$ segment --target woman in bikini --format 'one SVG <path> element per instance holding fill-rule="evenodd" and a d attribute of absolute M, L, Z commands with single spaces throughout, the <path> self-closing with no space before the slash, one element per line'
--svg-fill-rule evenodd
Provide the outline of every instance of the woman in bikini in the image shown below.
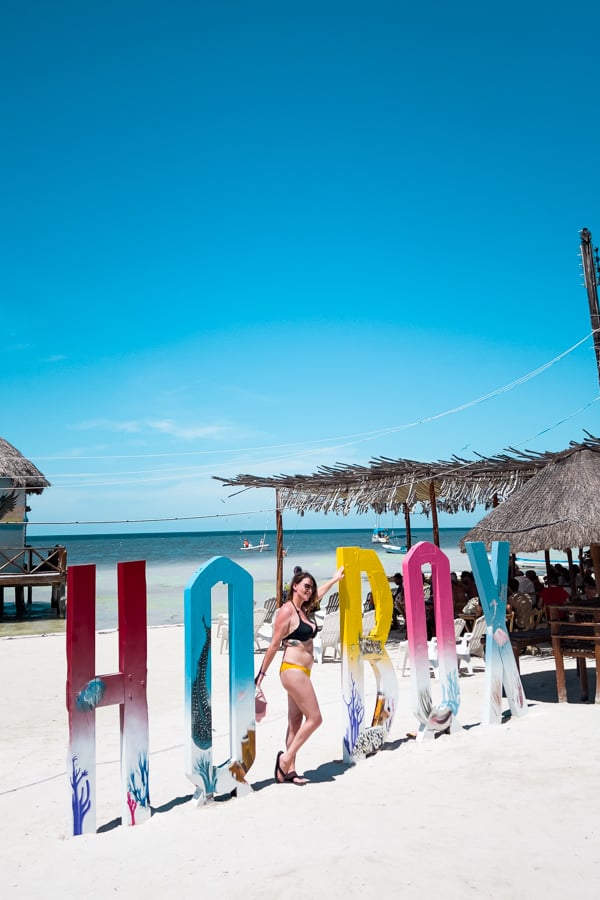
<path fill-rule="evenodd" d="M 313 640 L 319 630 L 314 620 L 314 611 L 318 606 L 320 599 L 344 576 L 344 568 L 340 567 L 330 580 L 318 588 L 312 575 L 301 571 L 293 575 L 286 601 L 279 610 L 275 618 L 271 643 L 266 651 L 261 668 L 255 681 L 259 688 L 268 669 L 283 642 L 284 652 L 280 672 L 280 679 L 288 695 L 288 727 L 286 737 L 286 749 L 277 754 L 275 769 L 275 779 L 280 783 L 289 783 L 301 786 L 306 784 L 307 780 L 296 773 L 296 754 L 310 736 L 321 724 L 322 718 L 317 699 L 310 677 L 313 663 Z"/>

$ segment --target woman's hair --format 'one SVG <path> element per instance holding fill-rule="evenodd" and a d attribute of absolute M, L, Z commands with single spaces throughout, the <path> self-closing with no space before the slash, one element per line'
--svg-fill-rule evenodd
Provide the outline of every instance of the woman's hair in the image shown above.
<path fill-rule="evenodd" d="M 291 580 L 287 596 L 287 600 L 291 600 L 293 596 L 293 587 L 308 578 L 312 581 L 313 589 L 308 599 L 303 602 L 302 607 L 303 611 L 308 615 L 312 614 L 315 609 L 318 608 L 319 602 L 317 591 L 317 585 L 315 579 L 310 573 L 304 571 L 300 571 L 295 573 Z"/>

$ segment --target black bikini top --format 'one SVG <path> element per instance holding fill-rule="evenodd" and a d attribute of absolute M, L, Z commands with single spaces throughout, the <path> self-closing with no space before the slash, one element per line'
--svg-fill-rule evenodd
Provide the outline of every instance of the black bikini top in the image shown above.
<path fill-rule="evenodd" d="M 296 640 L 296 641 L 305 642 L 314 638 L 319 630 L 317 625 L 313 625 L 302 620 L 299 612 L 295 604 L 293 604 L 298 616 L 299 622 L 298 627 L 283 640 L 287 641 Z"/>

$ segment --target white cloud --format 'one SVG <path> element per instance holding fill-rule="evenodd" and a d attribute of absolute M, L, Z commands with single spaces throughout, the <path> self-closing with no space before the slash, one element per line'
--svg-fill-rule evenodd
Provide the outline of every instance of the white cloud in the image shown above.
<path fill-rule="evenodd" d="M 67 426 L 69 429 L 78 431 L 93 430 L 102 430 L 116 432 L 136 433 L 142 430 L 143 425 L 138 421 L 132 420 L 117 422 L 106 419 L 94 419 Z"/>
<path fill-rule="evenodd" d="M 142 433 L 149 434 L 157 433 L 185 440 L 195 440 L 205 438 L 221 438 L 233 434 L 231 426 L 217 423 L 202 425 L 180 425 L 169 419 L 128 420 L 117 421 L 99 418 L 84 421 L 68 426 L 70 430 L 79 431 L 105 431 L 116 433 L 138 434 Z"/>
<path fill-rule="evenodd" d="M 178 425 L 171 420 L 150 420 L 146 423 L 149 427 L 163 434 L 169 434 L 173 436 L 187 440 L 193 439 L 222 437 L 230 432 L 230 427 L 216 424 L 200 426 L 182 426 Z"/>

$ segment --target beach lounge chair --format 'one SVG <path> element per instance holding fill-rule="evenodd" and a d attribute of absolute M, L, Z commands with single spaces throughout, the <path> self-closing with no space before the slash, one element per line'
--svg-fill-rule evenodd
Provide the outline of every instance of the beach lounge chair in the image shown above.
<path fill-rule="evenodd" d="M 254 638 L 255 650 L 259 652 L 264 649 L 261 645 L 261 639 L 259 633 L 264 625 L 267 617 L 268 611 L 265 607 L 259 607 L 254 609 Z"/>
<path fill-rule="evenodd" d="M 480 616 L 475 622 L 472 631 L 463 634 L 461 640 L 457 645 L 457 653 L 458 667 L 460 672 L 461 661 L 465 663 L 469 675 L 473 674 L 473 665 L 472 661 L 473 657 L 479 657 L 484 665 L 484 659 L 485 651 L 482 639 L 486 629 L 486 621 L 484 616 Z"/>
<path fill-rule="evenodd" d="M 264 606 L 267 612 L 265 623 L 271 623 L 273 619 L 275 612 L 277 608 L 277 602 L 276 597 L 271 597 L 265 601 Z"/>
<path fill-rule="evenodd" d="M 434 637 L 428 641 L 428 653 L 430 666 L 433 670 L 435 679 L 439 679 L 439 660 L 438 653 L 437 638 Z M 455 638 L 457 642 L 463 633 L 466 626 L 466 622 L 462 617 L 454 618 L 454 624 Z M 457 656 L 458 654 L 458 645 L 457 643 Z"/>
<path fill-rule="evenodd" d="M 254 607 L 254 624 L 253 629 L 255 651 L 261 652 L 264 648 L 261 644 L 262 637 L 259 633 L 265 622 L 268 610 L 264 607 Z M 220 653 L 228 652 L 229 646 L 229 622 L 221 626 L 221 636 Z M 271 642 L 269 636 L 268 642 Z"/>
<path fill-rule="evenodd" d="M 401 670 L 401 676 L 404 677 L 409 663 L 409 657 L 408 640 L 402 640 L 398 646 L 398 655 L 396 664 L 396 668 Z"/>
<path fill-rule="evenodd" d="M 331 613 L 339 609 L 339 592 L 335 592 L 329 595 L 327 604 L 326 609 L 326 615 Z"/>
<path fill-rule="evenodd" d="M 333 661 L 341 657 L 340 638 L 340 621 L 338 612 L 327 614 L 323 621 L 323 627 L 314 640 L 313 646 L 314 650 L 314 657 L 317 663 L 323 663 L 325 658 L 325 654 L 328 649 L 333 650 Z"/>
<path fill-rule="evenodd" d="M 255 633 L 256 649 L 260 652 L 266 649 L 272 638 L 275 620 L 280 609 L 276 607 L 270 621 L 268 612 L 264 622 Z"/>
<path fill-rule="evenodd" d="M 429 662 L 434 673 L 434 677 L 439 678 L 439 666 L 437 642 L 437 638 L 434 637 L 428 641 L 428 650 Z M 409 664 L 409 659 L 408 640 L 400 641 L 396 668 L 402 670 L 401 673 L 403 677 Z M 463 633 L 466 626 L 466 622 L 462 617 L 454 618 L 454 624 L 455 638 L 457 642 Z M 459 644 L 457 644 L 457 653 L 458 655 Z"/>
<path fill-rule="evenodd" d="M 370 632 L 373 628 L 375 623 L 375 610 L 369 610 L 362 615 L 362 621 L 363 637 L 367 637 Z"/>

